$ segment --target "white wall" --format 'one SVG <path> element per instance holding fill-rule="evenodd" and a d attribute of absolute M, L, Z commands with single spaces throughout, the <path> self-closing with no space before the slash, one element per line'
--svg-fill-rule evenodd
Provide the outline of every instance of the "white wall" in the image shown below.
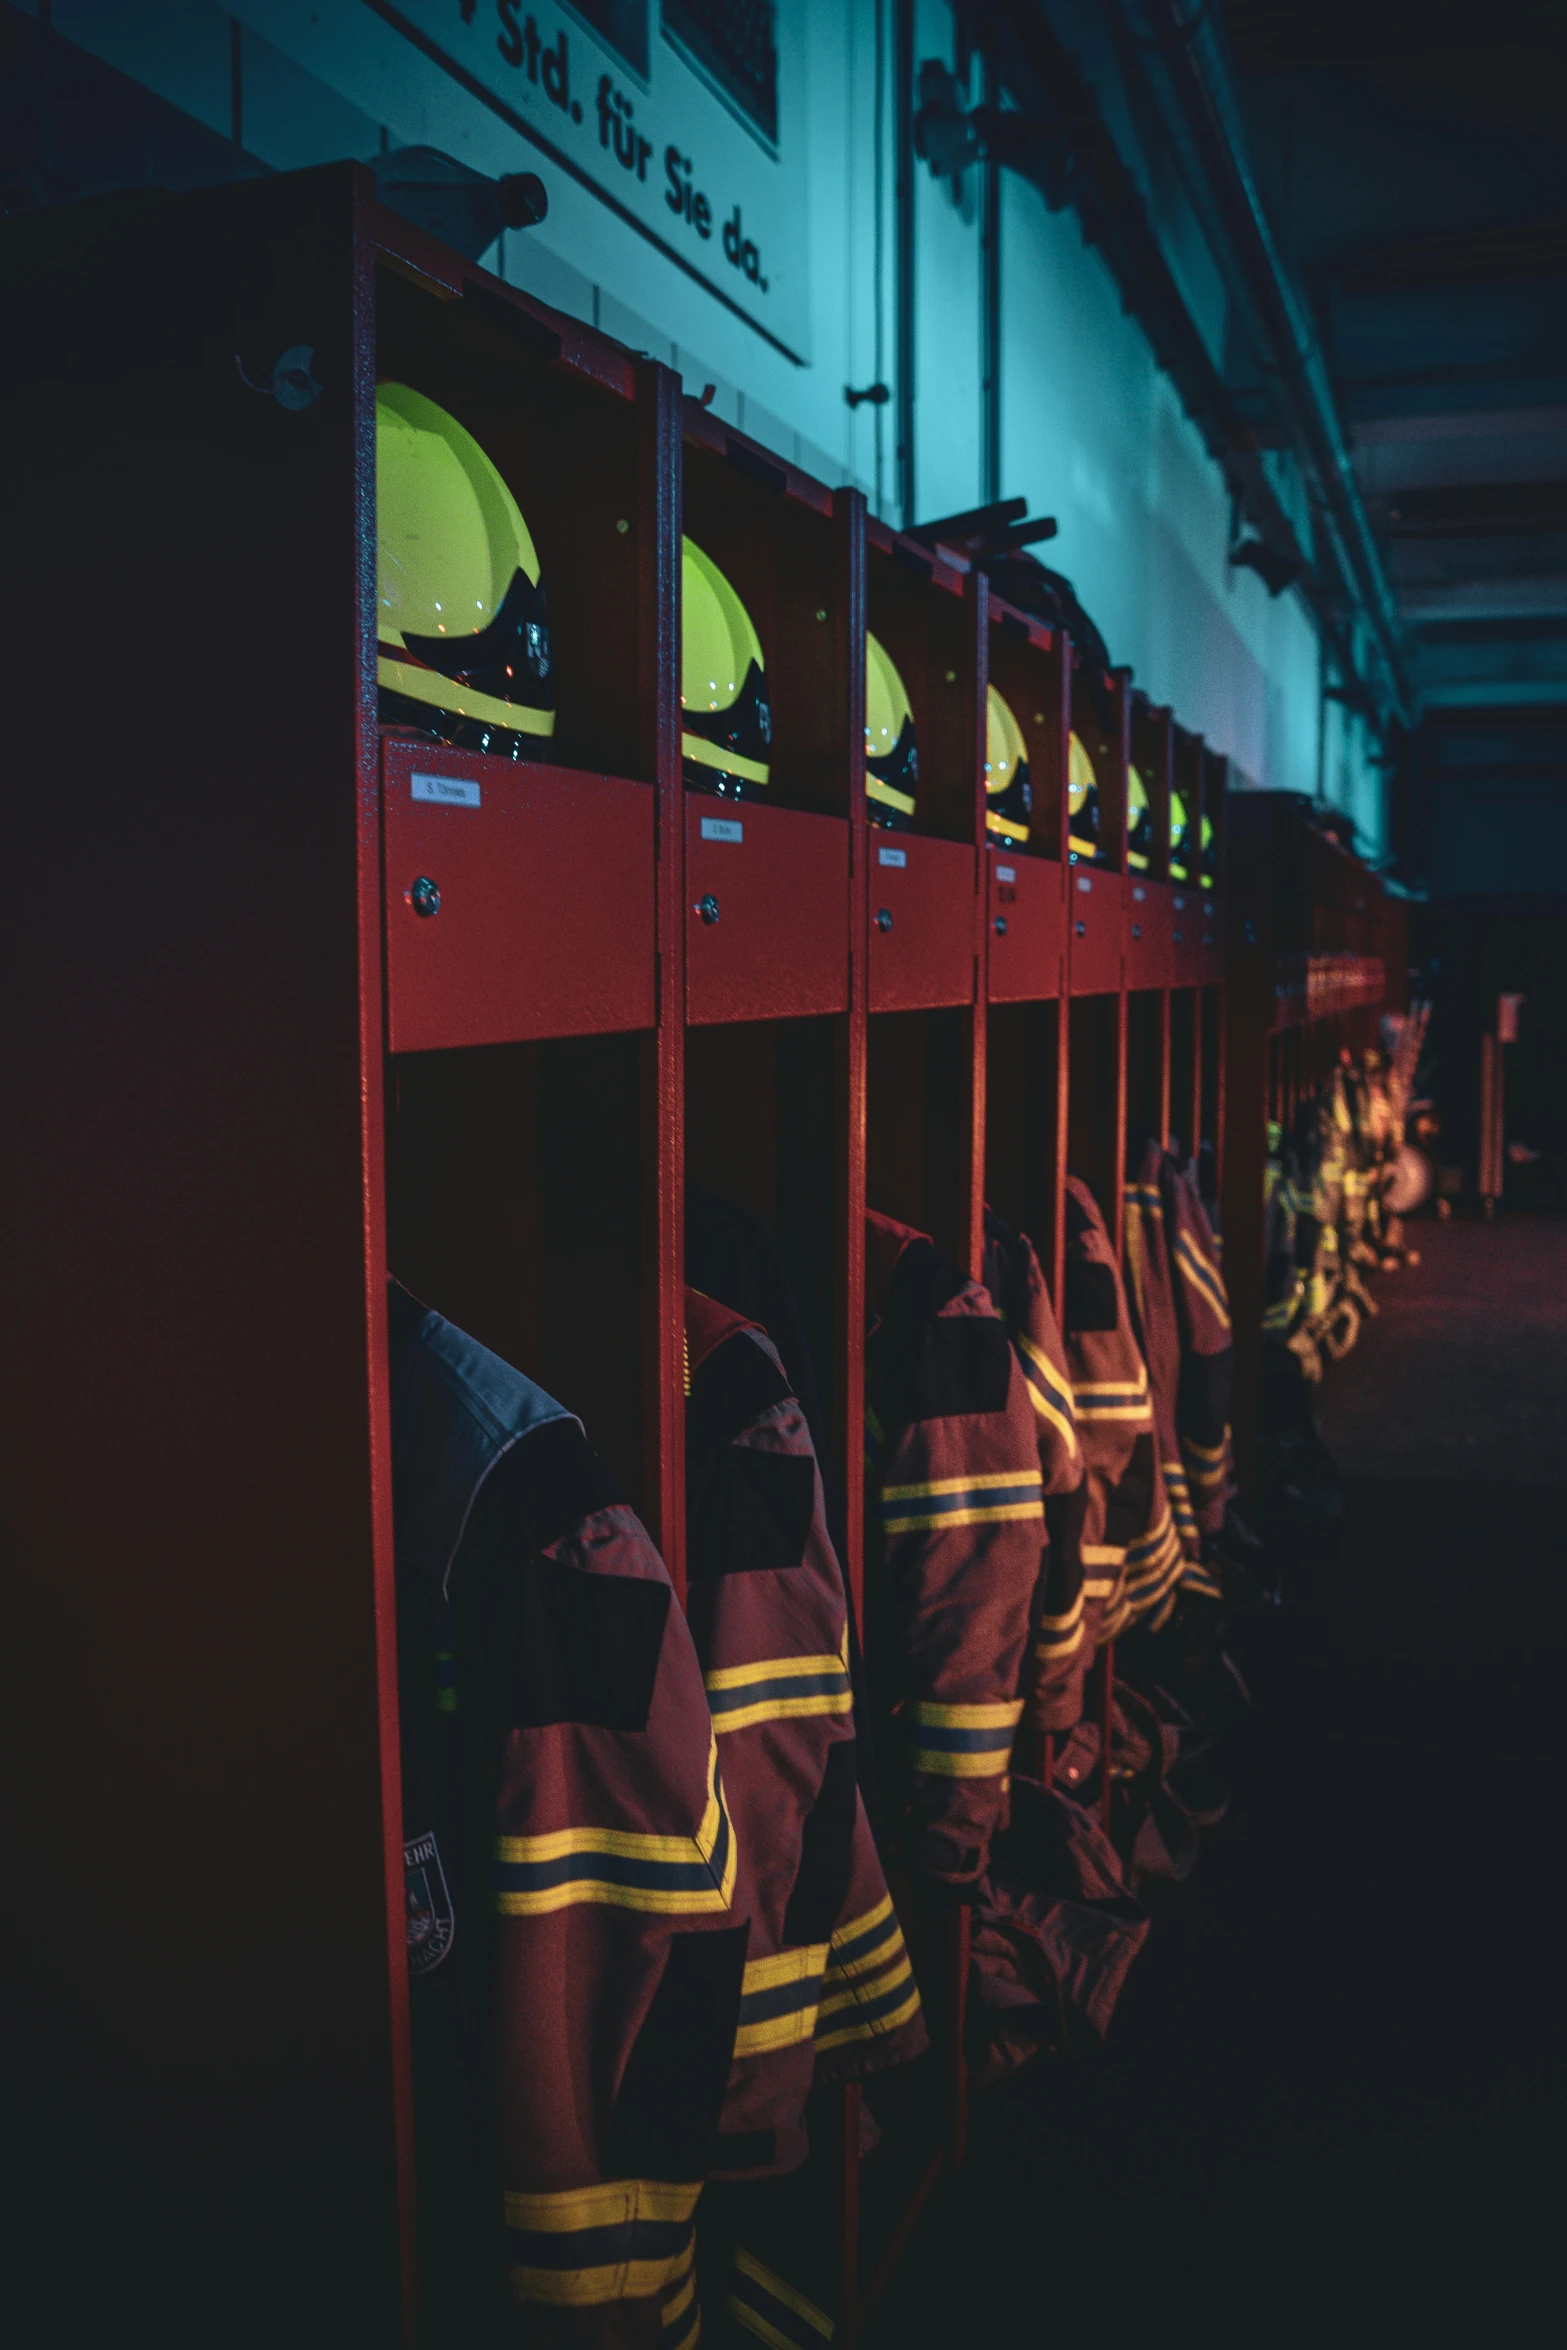
<path fill-rule="evenodd" d="M 1222 481 L 1096 253 L 1083 246 L 1073 212 L 1051 215 L 1031 185 L 1002 174 L 1001 486 L 1061 521 L 1045 557 L 1070 576 L 1118 661 L 1261 786 L 1327 793 L 1352 812 L 1374 852 L 1384 840 L 1383 788 L 1358 723 L 1322 699 L 1317 633 L 1300 597 L 1270 598 L 1255 574 L 1228 565 L 1228 506 Z M 552 208 L 541 229 L 504 237 L 490 264 L 559 307 L 675 364 L 691 391 L 713 381 L 720 415 L 831 482 L 854 480 L 895 520 L 895 407 L 849 409 L 844 391 L 895 377 L 891 0 L 782 0 L 782 16 L 805 41 L 803 121 L 781 124 L 781 139 L 805 141 L 809 269 L 808 365 L 795 365 L 564 172 L 542 163 Z M 540 162 L 520 135 L 357 0 L 241 0 L 229 11 L 202 0 L 53 0 L 53 26 L 227 136 L 231 128 L 235 23 L 244 147 L 262 163 L 281 169 L 407 143 L 432 143 L 492 174 Z M 915 469 L 920 514 L 951 512 L 983 498 L 981 258 L 977 174 L 958 200 L 921 165 L 916 186 Z M 916 57 L 953 57 L 950 0 L 916 0 Z M 1213 312 L 1218 296 L 1195 248 L 1181 269 Z"/>

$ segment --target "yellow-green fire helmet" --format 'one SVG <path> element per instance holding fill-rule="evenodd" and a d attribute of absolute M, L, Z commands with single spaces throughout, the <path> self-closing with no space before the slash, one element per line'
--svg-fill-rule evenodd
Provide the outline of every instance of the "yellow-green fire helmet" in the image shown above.
<path fill-rule="evenodd" d="M 1029 838 L 1032 796 L 1026 740 L 1012 708 L 994 685 L 987 688 L 986 796 L 986 825 L 988 836 L 1003 843 L 1026 843 Z"/>
<path fill-rule="evenodd" d="M 866 633 L 866 785 L 869 821 L 884 829 L 907 829 L 912 825 L 918 777 L 917 745 L 912 708 L 904 683 L 892 659 L 874 634 Z"/>
<path fill-rule="evenodd" d="M 769 784 L 771 724 L 762 647 L 744 603 L 719 566 L 688 537 L 682 540 L 682 756 L 685 781 L 690 788 L 732 798 L 754 797 Z"/>
<path fill-rule="evenodd" d="M 1068 787 L 1068 812 L 1069 856 L 1072 861 L 1095 861 L 1099 855 L 1100 801 L 1095 770 L 1089 752 L 1074 730 L 1070 737 Z"/>
<path fill-rule="evenodd" d="M 376 387 L 378 678 L 382 722 L 414 726 L 463 748 L 520 756 L 530 741 L 551 736 L 555 726 L 553 664 L 538 554 L 517 502 L 491 459 L 454 416 L 408 385 L 387 381 Z"/>
<path fill-rule="evenodd" d="M 1189 823 L 1184 795 L 1177 789 L 1172 789 L 1170 800 L 1170 859 L 1172 872 L 1177 878 L 1190 879 L 1187 859 Z"/>
<path fill-rule="evenodd" d="M 1128 774 L 1127 846 L 1126 861 L 1129 871 L 1146 873 L 1150 867 L 1154 842 L 1153 814 L 1144 780 L 1135 765 L 1130 765 Z"/>
<path fill-rule="evenodd" d="M 1201 840 L 1200 879 L 1202 889 L 1212 889 L 1215 885 L 1217 866 L 1217 844 L 1212 819 L 1205 813 L 1201 818 L 1200 833 Z"/>

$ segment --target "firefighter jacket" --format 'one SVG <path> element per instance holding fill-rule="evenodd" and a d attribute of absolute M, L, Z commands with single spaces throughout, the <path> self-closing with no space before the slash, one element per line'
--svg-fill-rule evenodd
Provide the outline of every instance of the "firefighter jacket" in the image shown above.
<path fill-rule="evenodd" d="M 1018 1358 L 987 1292 L 942 1257 L 925 1235 L 871 1213 L 867 1235 L 869 1325 L 866 1351 L 867 1657 L 874 1704 L 891 1731 L 883 1761 L 895 1786 L 906 1858 L 920 1875 L 954 1885 L 971 1884 L 984 1870 L 992 1836 L 1005 1821 L 1011 1742 L 1023 1706 L 1018 1691 L 1044 1537 L 1044 1501 L 1034 1414 Z"/>
<path fill-rule="evenodd" d="M 975 1902 L 971 1947 L 971 1999 L 988 2044 L 978 2080 L 991 2081 L 1045 2050 L 1076 2050 L 1104 2040 L 1132 1964 L 1149 1936 L 1150 1919 L 1130 1893 L 1117 1851 L 1095 1816 L 1057 1788 L 1020 1776 L 1014 1782 L 1011 1825 L 994 1849 L 992 1866 Z"/>
<path fill-rule="evenodd" d="M 1035 1595 L 1023 1678 L 1024 1720 L 1031 1729 L 1052 1732 L 1073 1727 L 1081 1708 L 1085 1632 L 1081 1543 L 1085 1502 L 1083 1453 L 1077 1436 L 1071 1378 L 1057 1321 L 1033 1244 L 987 1208 L 985 1216 L 984 1282 L 1015 1346 L 1033 1412 L 1044 1498 L 1048 1542 Z"/>
<path fill-rule="evenodd" d="M 1072 1381 L 1076 1427 L 1085 1462 L 1086 1503 L 1083 1527 L 1084 1669 L 1093 1646 L 1115 1639 L 1135 1621 L 1159 1629 L 1173 1609 L 1183 1559 L 1160 1464 L 1148 1371 L 1134 1335 L 1113 1249 L 1092 1192 L 1076 1177 L 1067 1178 L 1062 1332 Z"/>
<path fill-rule="evenodd" d="M 689 1287 L 686 1293 L 688 1556 L 688 1610 L 718 1741 L 722 1780 L 740 1854 L 741 1901 L 750 1921 L 740 2012 L 713 2170 L 725 2176 L 756 2176 L 793 2167 L 807 2152 L 804 2109 L 816 2065 L 847 2077 L 916 2055 L 926 2042 L 919 1997 L 858 1790 L 845 1587 L 827 1529 L 822 1481 L 803 1411 L 767 1334 L 741 1316 Z"/>
<path fill-rule="evenodd" d="M 534 2343 L 685 2345 L 696 2336 L 692 2219 L 718 2125 L 739 2018 L 747 1929 L 736 1901 L 737 1853 L 700 1666 L 663 1562 L 569 1414 L 524 1377 L 394 1284 L 391 1293 L 393 1470 L 402 1701 L 409 1970 L 414 2027 L 422 2215 L 456 2201 L 467 2208 L 454 2297 L 489 2259 L 475 2205 L 492 2196 L 503 2274 Z M 442 2281 L 427 2277 L 426 2302 L 443 2308 Z M 452 2342 L 490 2338 L 476 2322 Z"/>
<path fill-rule="evenodd" d="M 1183 1587 L 1217 1599 L 1219 1588 L 1202 1564 L 1203 1537 L 1219 1534 L 1231 1486 L 1229 1408 L 1233 1379 L 1233 1351 L 1228 1302 L 1212 1232 L 1194 1185 L 1156 1141 L 1147 1142 L 1134 1179 L 1125 1186 L 1124 1264 L 1128 1308 L 1149 1374 L 1160 1463 L 1184 1558 Z"/>

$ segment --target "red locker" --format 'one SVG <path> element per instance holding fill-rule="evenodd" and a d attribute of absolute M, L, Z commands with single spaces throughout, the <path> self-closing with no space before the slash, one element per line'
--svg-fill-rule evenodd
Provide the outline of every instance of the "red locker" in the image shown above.
<path fill-rule="evenodd" d="M 654 792 L 645 783 L 487 758 L 393 739 L 382 746 L 388 1048 L 400 1052 L 652 1027 L 655 1014 L 654 895 Z"/>
<path fill-rule="evenodd" d="M 687 793 L 685 811 L 687 850 L 686 928 L 687 1016 L 692 1025 L 844 1012 L 849 1000 L 849 828 L 846 820 L 763 804 L 728 804 L 699 793 Z"/>
<path fill-rule="evenodd" d="M 872 1012 L 912 1010 L 970 1003 L 975 999 L 975 923 L 976 853 L 970 846 L 909 833 L 890 838 L 874 831 L 869 836 L 870 954 L 870 1008 Z"/>
<path fill-rule="evenodd" d="M 1057 860 L 1018 852 L 1003 853 L 988 851 L 990 940 L 988 950 L 988 995 L 991 1002 L 1025 1002 L 1052 999 L 1063 992 L 1065 933 L 1062 866 Z"/>
<path fill-rule="evenodd" d="M 1109 870 L 1078 865 L 1068 869 L 1068 964 L 1072 996 L 1083 996 L 1116 993 L 1122 984 L 1123 875 Z"/>
<path fill-rule="evenodd" d="M 1173 944 L 1173 889 L 1169 883 L 1129 875 L 1126 894 L 1126 965 L 1128 989 L 1139 991 L 1162 988 L 1171 984 Z"/>

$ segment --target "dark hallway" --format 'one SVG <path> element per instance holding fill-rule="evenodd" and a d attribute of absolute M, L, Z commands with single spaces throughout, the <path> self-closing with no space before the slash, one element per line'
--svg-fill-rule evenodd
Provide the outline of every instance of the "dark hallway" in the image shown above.
<path fill-rule="evenodd" d="M 883 2319 L 882 2340 L 967 2341 L 1054 2332 L 1106 2345 L 1163 2336 L 1208 2341 L 1495 2339 L 1549 2303 L 1564 2160 L 1560 1743 L 1567 1728 L 1562 1436 L 1567 1411 L 1567 1223 L 1525 1219 L 1418 1227 L 1423 1264 L 1377 1285 L 1382 1314 L 1326 1386 L 1322 1418 L 1346 1485 L 1342 1526 L 1296 1573 L 1291 1609 L 1247 1625 L 1238 1641 L 1258 1704 L 1228 1755 L 1236 1802 L 1191 1879 L 1156 1906 L 1154 1937 L 1103 2058 L 1085 2070 L 1024 2072 L 986 2111 L 966 2176 L 937 2200 Z"/>

